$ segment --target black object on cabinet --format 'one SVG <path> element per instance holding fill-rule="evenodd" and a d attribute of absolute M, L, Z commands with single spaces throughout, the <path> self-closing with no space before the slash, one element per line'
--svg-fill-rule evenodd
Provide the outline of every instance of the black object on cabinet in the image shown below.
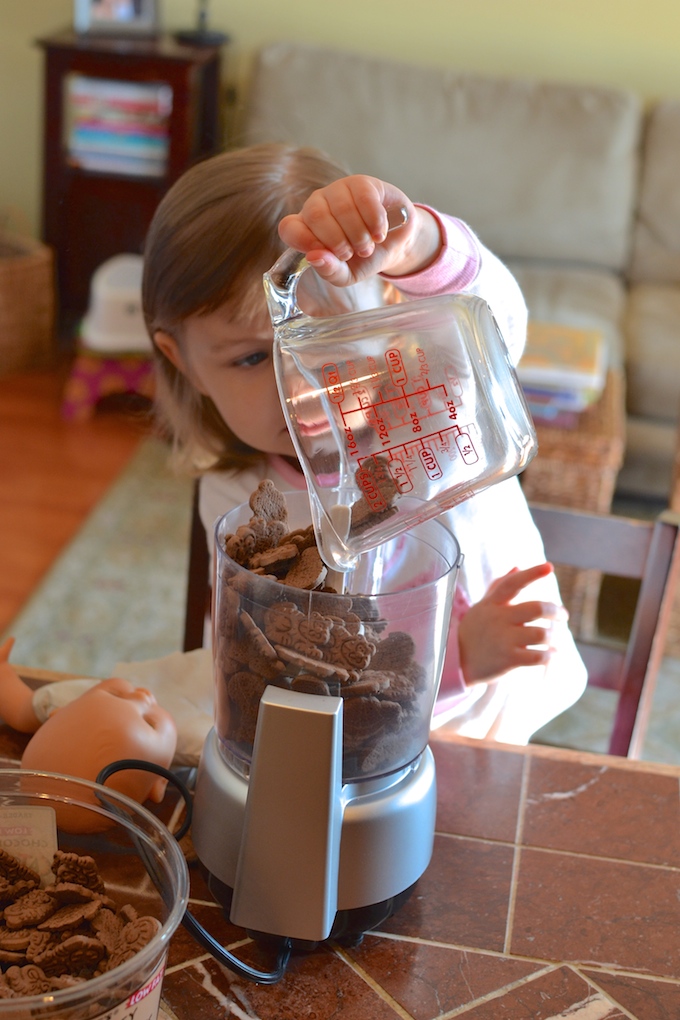
<path fill-rule="evenodd" d="M 142 39 L 79 35 L 69 30 L 38 40 L 45 53 L 45 91 L 43 177 L 43 240 L 55 249 L 61 326 L 70 330 L 87 308 L 91 275 L 108 258 L 122 252 L 141 253 L 150 220 L 163 194 L 188 167 L 221 149 L 219 106 L 221 48 L 180 45 L 170 37 Z M 156 102 L 156 112 L 150 116 L 148 108 Z"/>

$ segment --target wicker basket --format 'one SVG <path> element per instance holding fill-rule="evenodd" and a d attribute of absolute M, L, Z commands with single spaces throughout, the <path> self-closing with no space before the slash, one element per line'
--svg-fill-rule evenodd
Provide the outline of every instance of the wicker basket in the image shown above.
<path fill-rule="evenodd" d="M 55 289 L 53 252 L 47 246 L 30 238 L 0 233 L 0 375 L 45 366 L 50 362 L 53 352 L 53 340 L 55 317 Z"/>
<path fill-rule="evenodd" d="M 538 453 L 520 477 L 527 500 L 599 512 L 610 512 L 618 473 L 623 460 L 625 440 L 625 405 L 623 372 L 611 369 L 601 399 L 581 414 L 576 428 L 568 429 L 537 425 Z M 563 600 L 570 614 L 570 624 L 574 634 L 584 638 L 593 637 L 597 628 L 597 614 L 601 577 L 600 572 L 559 566 L 556 571 Z"/>

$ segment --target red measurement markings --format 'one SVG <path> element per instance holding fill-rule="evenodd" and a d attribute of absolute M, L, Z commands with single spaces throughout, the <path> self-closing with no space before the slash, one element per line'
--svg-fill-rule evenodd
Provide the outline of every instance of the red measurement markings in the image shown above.
<path fill-rule="evenodd" d="M 405 386 L 408 378 L 400 351 L 396 349 L 388 349 L 385 353 L 385 358 L 390 377 L 394 385 L 400 387 Z"/>
<path fill-rule="evenodd" d="M 330 400 L 338 404 L 342 402 L 344 398 L 344 390 L 338 367 L 333 363 L 327 363 L 322 369 L 324 384 Z"/>
<path fill-rule="evenodd" d="M 477 462 L 479 458 L 469 433 L 461 430 L 456 437 L 457 446 L 465 464 L 470 465 Z"/>
<path fill-rule="evenodd" d="M 351 429 L 347 425 L 343 425 L 347 448 L 351 456 L 358 456 L 359 452 L 358 445 Z"/>
<path fill-rule="evenodd" d="M 449 365 L 445 370 L 451 395 L 456 405 L 459 406 L 462 401 L 455 398 L 461 398 L 463 393 L 463 388 L 457 375 Z"/>
<path fill-rule="evenodd" d="M 425 471 L 429 478 L 434 481 L 441 479 L 443 477 L 443 473 L 433 450 L 427 446 L 423 446 L 419 452 L 419 457 Z"/>
<path fill-rule="evenodd" d="M 388 446 L 390 441 L 388 424 L 384 419 L 377 414 L 376 405 L 371 405 L 365 409 L 365 419 L 369 426 L 374 429 L 379 440 L 383 446 Z"/>
<path fill-rule="evenodd" d="M 387 504 L 375 481 L 373 474 L 365 467 L 360 467 L 357 471 L 355 476 L 358 485 L 371 510 L 375 512 L 387 509 Z"/>
<path fill-rule="evenodd" d="M 411 480 L 406 467 L 400 457 L 393 457 L 388 464 L 390 474 L 395 484 L 401 493 L 410 492 L 413 488 L 413 484 Z"/>

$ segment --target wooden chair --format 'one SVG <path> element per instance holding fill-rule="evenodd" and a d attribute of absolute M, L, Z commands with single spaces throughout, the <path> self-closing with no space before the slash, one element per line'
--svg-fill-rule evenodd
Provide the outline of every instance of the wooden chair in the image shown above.
<path fill-rule="evenodd" d="M 679 513 L 665 511 L 652 521 L 582 511 L 532 503 L 531 509 L 545 545 L 547 558 L 552 562 L 582 568 L 596 568 L 609 575 L 640 579 L 640 588 L 630 633 L 626 645 L 606 639 L 577 640 L 577 645 L 586 665 L 590 684 L 620 692 L 608 750 L 610 754 L 639 758 L 648 721 L 656 678 L 663 653 L 673 599 L 680 569 Z"/>
<path fill-rule="evenodd" d="M 680 657 L 680 584 L 675 592 L 675 596 L 670 616 L 670 621 L 666 643 L 666 655 L 673 657 Z M 671 509 L 680 513 L 680 416 L 679 414 L 676 436 L 676 442 L 673 471 L 669 504 Z"/>
<path fill-rule="evenodd" d="M 198 507 L 199 486 L 197 481 L 194 487 L 190 531 L 190 543 L 183 651 L 187 652 L 202 647 L 206 618 L 210 610 L 209 554 L 208 550 L 206 532 L 201 520 Z"/>

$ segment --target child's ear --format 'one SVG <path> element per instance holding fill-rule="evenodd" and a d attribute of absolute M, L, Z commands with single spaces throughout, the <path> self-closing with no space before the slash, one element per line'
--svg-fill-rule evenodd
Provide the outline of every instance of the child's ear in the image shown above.
<path fill-rule="evenodd" d="M 180 372 L 185 375 L 189 375 L 187 366 L 176 341 L 171 335 L 161 330 L 154 331 L 154 342 L 157 347 L 174 366 Z"/>

